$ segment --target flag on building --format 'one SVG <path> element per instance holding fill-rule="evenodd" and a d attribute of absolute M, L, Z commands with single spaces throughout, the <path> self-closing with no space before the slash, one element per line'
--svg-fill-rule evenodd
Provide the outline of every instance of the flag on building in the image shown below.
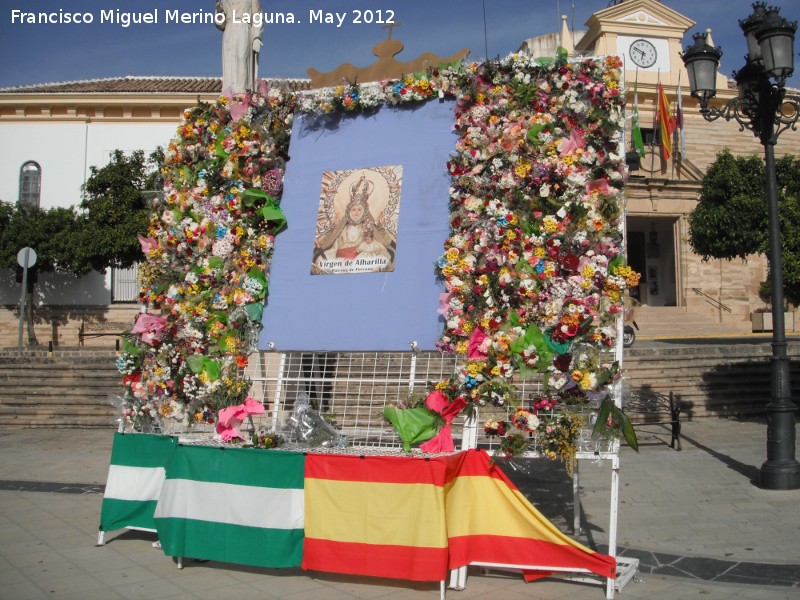
<path fill-rule="evenodd" d="M 638 68 L 634 87 L 634 100 L 632 122 L 632 143 L 635 150 L 641 158 L 645 156 L 645 149 L 639 120 L 638 97 Z"/>
<path fill-rule="evenodd" d="M 682 103 L 682 90 L 680 80 L 680 73 L 677 90 L 676 117 L 675 116 L 676 128 L 679 144 L 678 146 L 682 159 L 686 157 L 686 146 L 684 126 L 684 117 Z"/>
<path fill-rule="evenodd" d="M 165 465 L 177 445 L 177 438 L 163 435 L 148 435 L 115 433 L 110 462 L 108 477 L 101 509 L 100 532 L 129 528 L 155 530 L 153 515 L 165 477 Z"/>
<path fill-rule="evenodd" d="M 272 568 L 299 566 L 302 560 L 304 516 L 303 480 L 305 456 L 301 453 L 260 451 L 248 448 L 226 448 L 180 445 L 166 468 L 166 478 L 154 516 L 163 550 L 169 556 L 188 557 Z"/>
<path fill-rule="evenodd" d="M 659 81 L 658 86 L 657 121 L 660 131 L 661 155 L 664 160 L 668 160 L 672 154 L 672 135 L 676 127 L 675 119 L 670 113 L 669 108 L 669 104 L 663 87 Z"/>

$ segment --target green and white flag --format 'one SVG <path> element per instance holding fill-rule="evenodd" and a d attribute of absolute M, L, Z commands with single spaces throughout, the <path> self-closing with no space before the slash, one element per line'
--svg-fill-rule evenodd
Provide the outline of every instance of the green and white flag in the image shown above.
<path fill-rule="evenodd" d="M 304 454 L 250 449 L 179 445 L 167 466 L 165 482 L 155 512 L 155 521 L 163 551 L 170 556 L 208 559 L 240 564 L 275 568 L 301 566 L 304 532 Z"/>
<path fill-rule="evenodd" d="M 135 528 L 155 531 L 153 515 L 165 476 L 164 466 L 177 445 L 177 438 L 163 435 L 125 434 L 116 432 L 114 438 L 107 482 L 102 503 L 100 531 L 112 531 L 124 528 Z"/>

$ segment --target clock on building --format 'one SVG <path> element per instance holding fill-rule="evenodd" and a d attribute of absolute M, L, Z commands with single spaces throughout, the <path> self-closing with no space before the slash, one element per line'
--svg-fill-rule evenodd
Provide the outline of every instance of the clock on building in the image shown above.
<path fill-rule="evenodd" d="M 636 65 L 642 68 L 647 68 L 653 66 L 657 59 L 657 52 L 655 46 L 649 41 L 641 38 L 633 41 L 629 47 L 628 54 L 632 62 Z"/>

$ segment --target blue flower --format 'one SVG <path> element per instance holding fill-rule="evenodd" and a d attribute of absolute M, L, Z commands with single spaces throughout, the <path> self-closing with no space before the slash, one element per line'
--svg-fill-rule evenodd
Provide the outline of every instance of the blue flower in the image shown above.
<path fill-rule="evenodd" d="M 217 238 L 223 238 L 227 234 L 227 230 L 224 226 L 220 225 L 218 225 L 216 229 L 215 234 Z"/>

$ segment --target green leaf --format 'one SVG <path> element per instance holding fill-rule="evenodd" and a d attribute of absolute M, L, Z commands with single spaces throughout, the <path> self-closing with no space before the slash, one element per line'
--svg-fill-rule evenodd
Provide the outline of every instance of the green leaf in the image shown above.
<path fill-rule="evenodd" d="M 261 322 L 263 312 L 264 304 L 260 302 L 246 304 L 245 309 L 250 320 L 257 323 Z"/>
<path fill-rule="evenodd" d="M 613 404 L 607 396 L 602 402 L 599 408 L 597 419 L 592 433 L 592 437 L 598 437 L 607 426 L 606 424 L 610 415 L 610 405 Z"/>
<path fill-rule="evenodd" d="M 215 381 L 219 379 L 221 372 L 219 364 L 215 361 L 205 356 L 198 354 L 192 354 L 186 361 L 193 373 L 198 375 L 204 372 L 211 381 Z"/>
<path fill-rule="evenodd" d="M 215 270 L 224 268 L 225 261 L 222 257 L 214 256 L 210 256 L 208 259 L 209 268 L 210 267 Z"/>
<path fill-rule="evenodd" d="M 249 207 L 260 200 L 265 202 L 274 204 L 275 202 L 274 198 L 258 188 L 247 188 L 241 195 L 242 200 L 244 205 Z"/>
<path fill-rule="evenodd" d="M 412 444 L 433 438 L 437 432 L 437 415 L 425 407 L 404 409 L 393 407 L 384 407 L 384 416 L 394 427 L 402 441 L 404 450 L 409 452 Z"/>
<path fill-rule="evenodd" d="M 572 341 L 561 342 L 557 342 L 551 338 L 552 328 L 548 328 L 544 333 L 544 336 L 548 346 L 554 350 L 558 354 L 566 354 L 569 350 L 572 344 Z"/>
<path fill-rule="evenodd" d="M 218 137 L 216 142 L 215 149 L 215 154 L 222 158 L 227 158 L 230 154 L 224 149 L 223 142 L 224 137 Z"/>
<path fill-rule="evenodd" d="M 547 130 L 551 131 L 553 126 L 552 123 L 537 123 L 531 127 L 528 131 L 526 136 L 529 142 L 535 146 L 533 147 L 538 147 L 542 142 L 537 138 L 543 131 Z"/>
<path fill-rule="evenodd" d="M 122 342 L 121 344 L 123 352 L 130 354 L 137 357 L 141 355 L 142 350 L 134 344 L 132 343 L 124 337 L 121 337 Z"/>
<path fill-rule="evenodd" d="M 268 226 L 267 228 L 270 233 L 276 234 L 285 229 L 287 224 L 285 216 L 279 206 L 275 205 L 273 202 L 262 207 L 256 212 L 267 222 Z"/>

